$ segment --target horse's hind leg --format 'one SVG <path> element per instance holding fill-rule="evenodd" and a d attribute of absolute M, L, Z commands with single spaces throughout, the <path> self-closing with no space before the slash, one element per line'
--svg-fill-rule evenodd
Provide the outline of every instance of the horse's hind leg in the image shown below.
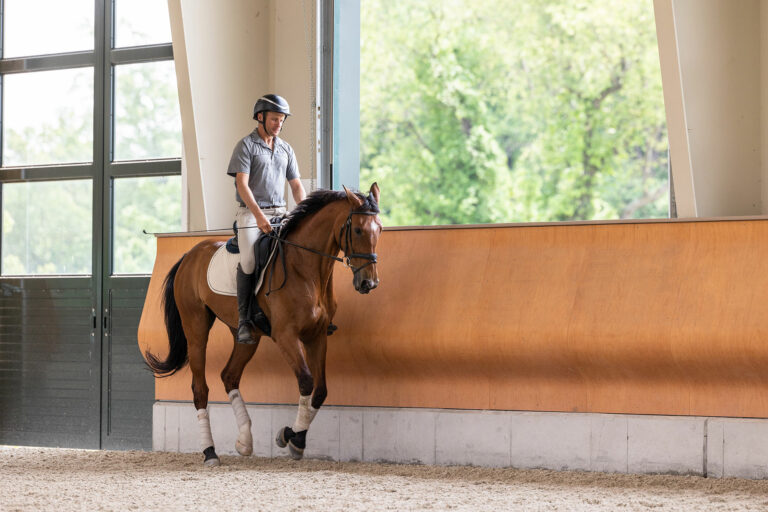
<path fill-rule="evenodd" d="M 234 411 L 239 431 L 235 446 L 238 453 L 243 456 L 251 455 L 253 451 L 253 439 L 251 431 L 251 421 L 239 390 L 239 383 L 245 367 L 256 351 L 260 338 L 256 336 L 256 342 L 252 344 L 237 343 L 237 333 L 236 329 L 231 329 L 235 340 L 234 346 L 228 362 L 221 374 L 222 380 Z"/>
<path fill-rule="evenodd" d="M 209 390 L 205 376 L 206 349 L 209 332 L 215 317 L 206 307 L 201 310 L 183 311 L 180 305 L 180 312 L 182 316 L 182 324 L 188 344 L 189 367 L 192 373 L 192 388 L 194 405 L 197 411 L 198 425 L 198 432 L 200 447 L 205 457 L 204 464 L 208 466 L 218 466 L 221 462 L 216 454 L 210 426 L 210 421 L 207 408 Z"/>

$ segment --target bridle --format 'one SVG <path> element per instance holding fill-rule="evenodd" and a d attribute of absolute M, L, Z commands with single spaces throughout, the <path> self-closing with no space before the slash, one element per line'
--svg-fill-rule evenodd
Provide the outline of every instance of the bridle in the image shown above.
<path fill-rule="evenodd" d="M 353 275 L 370 265 L 377 263 L 377 253 L 350 253 L 352 243 L 351 234 L 351 224 L 353 215 L 377 215 L 377 213 L 369 211 L 359 211 L 351 210 L 345 222 L 340 229 L 339 236 L 340 242 L 342 238 L 342 233 L 345 233 L 345 241 L 346 247 L 343 248 L 344 254 L 343 260 L 336 257 L 333 258 L 341 262 L 348 268 L 352 269 Z M 352 258 L 365 259 L 369 261 L 360 267 L 356 267 L 350 263 Z"/>
<path fill-rule="evenodd" d="M 287 244 L 342 263 L 346 267 L 351 269 L 355 275 L 360 271 L 369 266 L 377 263 L 377 253 L 356 253 L 351 251 L 352 241 L 351 224 L 353 215 L 363 215 L 376 216 L 377 212 L 351 210 L 346 220 L 342 225 L 339 232 L 339 243 L 345 256 L 341 257 L 319 251 L 285 239 L 271 232 L 264 234 L 278 241 L 277 242 L 284 272 L 284 280 L 280 287 L 276 289 L 272 289 L 271 284 L 274 271 L 274 266 L 270 272 L 269 283 L 269 290 L 267 294 L 280 289 L 285 285 L 287 276 L 285 271 L 286 267 L 284 250 L 282 248 L 282 244 Z M 354 266 L 350 261 L 354 258 L 369 260 L 366 263 L 358 267 Z"/>

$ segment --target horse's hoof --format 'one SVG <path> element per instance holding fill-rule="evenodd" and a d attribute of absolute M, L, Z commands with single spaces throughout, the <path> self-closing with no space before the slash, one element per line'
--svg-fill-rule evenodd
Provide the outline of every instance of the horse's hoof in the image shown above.
<path fill-rule="evenodd" d="M 213 446 L 211 446 L 204 450 L 203 452 L 205 456 L 204 463 L 205 467 L 215 467 L 220 465 L 220 461 L 217 455 Z"/>
<path fill-rule="evenodd" d="M 288 441 L 288 446 L 290 455 L 293 460 L 299 460 L 303 458 L 304 449 L 303 448 L 299 448 L 294 445 L 292 441 Z"/>
<path fill-rule="evenodd" d="M 287 436 L 287 431 L 291 429 L 289 427 L 285 427 L 280 429 L 277 435 L 275 440 L 278 447 L 283 448 L 287 446 L 289 437 L 291 436 Z M 290 432 L 292 433 L 292 429 Z"/>
<path fill-rule="evenodd" d="M 236 450 L 241 456 L 250 456 L 253 452 L 253 438 L 250 429 L 250 422 L 246 425 L 241 428 L 235 444 Z"/>
<path fill-rule="evenodd" d="M 250 456 L 253 452 L 252 442 L 250 445 L 242 443 L 238 440 L 236 442 L 236 451 L 242 456 Z"/>

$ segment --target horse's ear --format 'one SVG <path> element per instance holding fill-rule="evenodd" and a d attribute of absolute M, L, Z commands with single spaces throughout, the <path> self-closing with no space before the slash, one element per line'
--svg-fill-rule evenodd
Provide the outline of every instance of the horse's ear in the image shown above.
<path fill-rule="evenodd" d="M 378 205 L 379 203 L 379 199 L 380 191 L 376 181 L 371 185 L 370 189 L 370 193 L 373 197 Z"/>
<path fill-rule="evenodd" d="M 363 206 L 363 201 L 353 192 L 349 190 L 346 186 L 342 185 L 345 192 L 348 200 L 353 208 L 359 208 Z"/>

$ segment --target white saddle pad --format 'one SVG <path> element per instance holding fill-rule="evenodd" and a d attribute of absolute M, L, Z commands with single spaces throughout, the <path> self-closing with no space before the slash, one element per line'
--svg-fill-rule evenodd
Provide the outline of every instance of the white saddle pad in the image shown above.
<path fill-rule="evenodd" d="M 207 280 L 209 288 L 214 292 L 221 295 L 237 296 L 237 266 L 240 260 L 239 254 L 233 254 L 226 250 L 226 245 L 222 245 L 214 254 L 209 264 L 207 272 Z M 258 293 L 263 283 L 266 270 L 269 265 L 267 264 L 260 271 L 256 284 L 254 293 Z M 274 258 L 278 245 L 274 245 L 271 250 L 268 260 L 268 262 Z"/>
<path fill-rule="evenodd" d="M 239 254 L 233 254 L 227 251 L 225 245 L 222 245 L 214 254 L 209 264 L 207 272 L 207 282 L 211 290 L 218 294 L 232 296 L 237 296 L 237 283 L 236 278 L 237 266 L 239 262 Z"/>

